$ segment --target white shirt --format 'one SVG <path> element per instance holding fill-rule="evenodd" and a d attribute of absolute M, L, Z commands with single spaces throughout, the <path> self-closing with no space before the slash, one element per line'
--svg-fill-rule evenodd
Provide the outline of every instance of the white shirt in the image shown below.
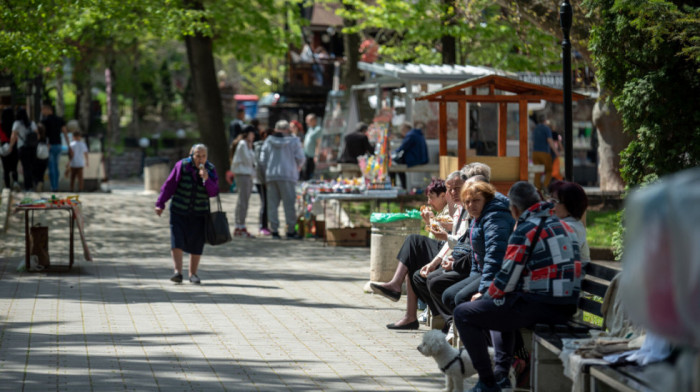
<path fill-rule="evenodd" d="M 80 168 L 85 167 L 85 155 L 88 151 L 88 148 L 84 141 L 80 140 L 80 141 L 73 140 L 70 144 L 70 146 L 73 152 L 73 157 L 70 162 L 70 168 Z"/>
<path fill-rule="evenodd" d="M 17 148 L 21 148 L 24 144 L 24 141 L 30 132 L 37 132 L 37 125 L 32 121 L 29 130 L 22 121 L 15 121 L 12 127 L 12 131 L 18 133 Z"/>
<path fill-rule="evenodd" d="M 246 140 L 240 140 L 236 148 L 236 149 L 231 166 L 231 171 L 236 174 L 251 175 L 255 175 L 255 153 L 253 149 L 248 147 L 248 144 Z"/>

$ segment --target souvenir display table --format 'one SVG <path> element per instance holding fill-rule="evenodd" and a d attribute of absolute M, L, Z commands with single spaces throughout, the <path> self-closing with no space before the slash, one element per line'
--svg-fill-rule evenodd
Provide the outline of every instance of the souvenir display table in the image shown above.
<path fill-rule="evenodd" d="M 74 263 L 74 230 L 76 221 L 77 221 L 83 245 L 85 260 L 92 261 L 92 259 L 86 244 L 83 229 L 83 219 L 80 210 L 80 204 L 77 200 L 77 197 L 62 199 L 56 199 L 55 197 L 50 200 L 24 200 L 14 207 L 16 212 L 24 211 L 25 229 L 25 266 L 27 271 L 31 270 L 31 250 L 30 220 L 33 220 L 33 214 L 37 211 L 64 211 L 68 213 L 67 227 L 69 230 L 69 259 L 68 268 L 70 269 Z"/>

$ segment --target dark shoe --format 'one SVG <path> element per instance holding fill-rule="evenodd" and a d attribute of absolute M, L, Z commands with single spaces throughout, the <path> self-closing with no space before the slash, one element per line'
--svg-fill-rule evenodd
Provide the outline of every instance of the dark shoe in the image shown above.
<path fill-rule="evenodd" d="M 393 323 L 389 324 L 386 326 L 388 329 L 399 330 L 415 330 L 419 329 L 419 324 L 417 320 L 410 323 L 398 326 Z"/>
<path fill-rule="evenodd" d="M 176 273 L 169 279 L 173 282 L 177 283 L 181 283 L 183 279 L 183 275 L 179 273 Z"/>
<path fill-rule="evenodd" d="M 505 374 L 496 374 L 495 376 L 497 385 L 502 389 L 512 389 L 512 385 L 509 378 L 507 373 Z"/>
<path fill-rule="evenodd" d="M 189 279 L 191 283 L 196 284 L 200 284 L 201 282 L 200 278 L 195 274 L 193 274 Z"/>
<path fill-rule="evenodd" d="M 278 239 L 277 240 L 281 239 L 281 238 L 278 232 L 272 232 L 271 236 L 273 240 L 274 239 Z"/>
<path fill-rule="evenodd" d="M 468 391 L 469 392 L 500 392 L 502 391 L 499 385 L 497 384 L 491 387 L 486 386 L 480 379 L 475 386 Z"/>
<path fill-rule="evenodd" d="M 389 299 L 394 302 L 398 302 L 401 296 L 401 293 L 386 288 L 378 284 L 374 283 L 370 283 L 370 286 L 373 292 L 374 293 L 385 297 Z"/>
<path fill-rule="evenodd" d="M 294 232 L 295 233 L 287 233 L 286 235 L 286 239 L 301 240 L 302 238 L 298 233 Z"/>

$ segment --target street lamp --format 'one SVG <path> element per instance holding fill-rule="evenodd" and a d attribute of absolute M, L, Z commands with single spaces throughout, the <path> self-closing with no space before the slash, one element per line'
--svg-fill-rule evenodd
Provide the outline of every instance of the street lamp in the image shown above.
<path fill-rule="evenodd" d="M 565 154 L 565 177 L 567 181 L 573 181 L 573 152 L 572 107 L 572 98 L 571 45 L 569 34 L 572 25 L 573 13 L 572 7 L 568 0 L 564 0 L 560 7 L 560 23 L 563 34 L 562 48 L 563 76 L 563 94 L 564 116 Z"/>

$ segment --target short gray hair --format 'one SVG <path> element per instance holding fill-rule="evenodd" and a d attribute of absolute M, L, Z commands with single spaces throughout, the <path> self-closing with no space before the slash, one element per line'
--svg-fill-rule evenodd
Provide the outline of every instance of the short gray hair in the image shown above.
<path fill-rule="evenodd" d="M 479 175 L 482 176 L 486 179 L 485 182 L 490 182 L 491 176 L 491 170 L 489 166 L 483 163 L 479 162 L 473 162 L 466 165 L 460 170 L 469 178 Z"/>
<path fill-rule="evenodd" d="M 519 211 L 525 211 L 533 205 L 541 201 L 540 196 L 535 186 L 528 182 L 524 181 L 518 181 L 512 186 L 508 192 L 508 197 L 510 200 L 511 205 L 515 206 Z"/>
<path fill-rule="evenodd" d="M 462 181 L 465 181 L 465 179 L 462 172 L 458 170 L 451 173 L 446 177 L 445 182 L 453 180 L 457 178 L 458 178 Z"/>
<path fill-rule="evenodd" d="M 275 126 L 275 130 L 282 131 L 288 131 L 290 127 L 289 122 L 286 120 L 280 120 L 276 122 Z"/>
<path fill-rule="evenodd" d="M 190 154 L 193 154 L 195 151 L 200 150 L 208 151 L 208 149 L 206 145 L 201 143 L 197 143 L 199 144 L 195 144 L 191 147 Z"/>

